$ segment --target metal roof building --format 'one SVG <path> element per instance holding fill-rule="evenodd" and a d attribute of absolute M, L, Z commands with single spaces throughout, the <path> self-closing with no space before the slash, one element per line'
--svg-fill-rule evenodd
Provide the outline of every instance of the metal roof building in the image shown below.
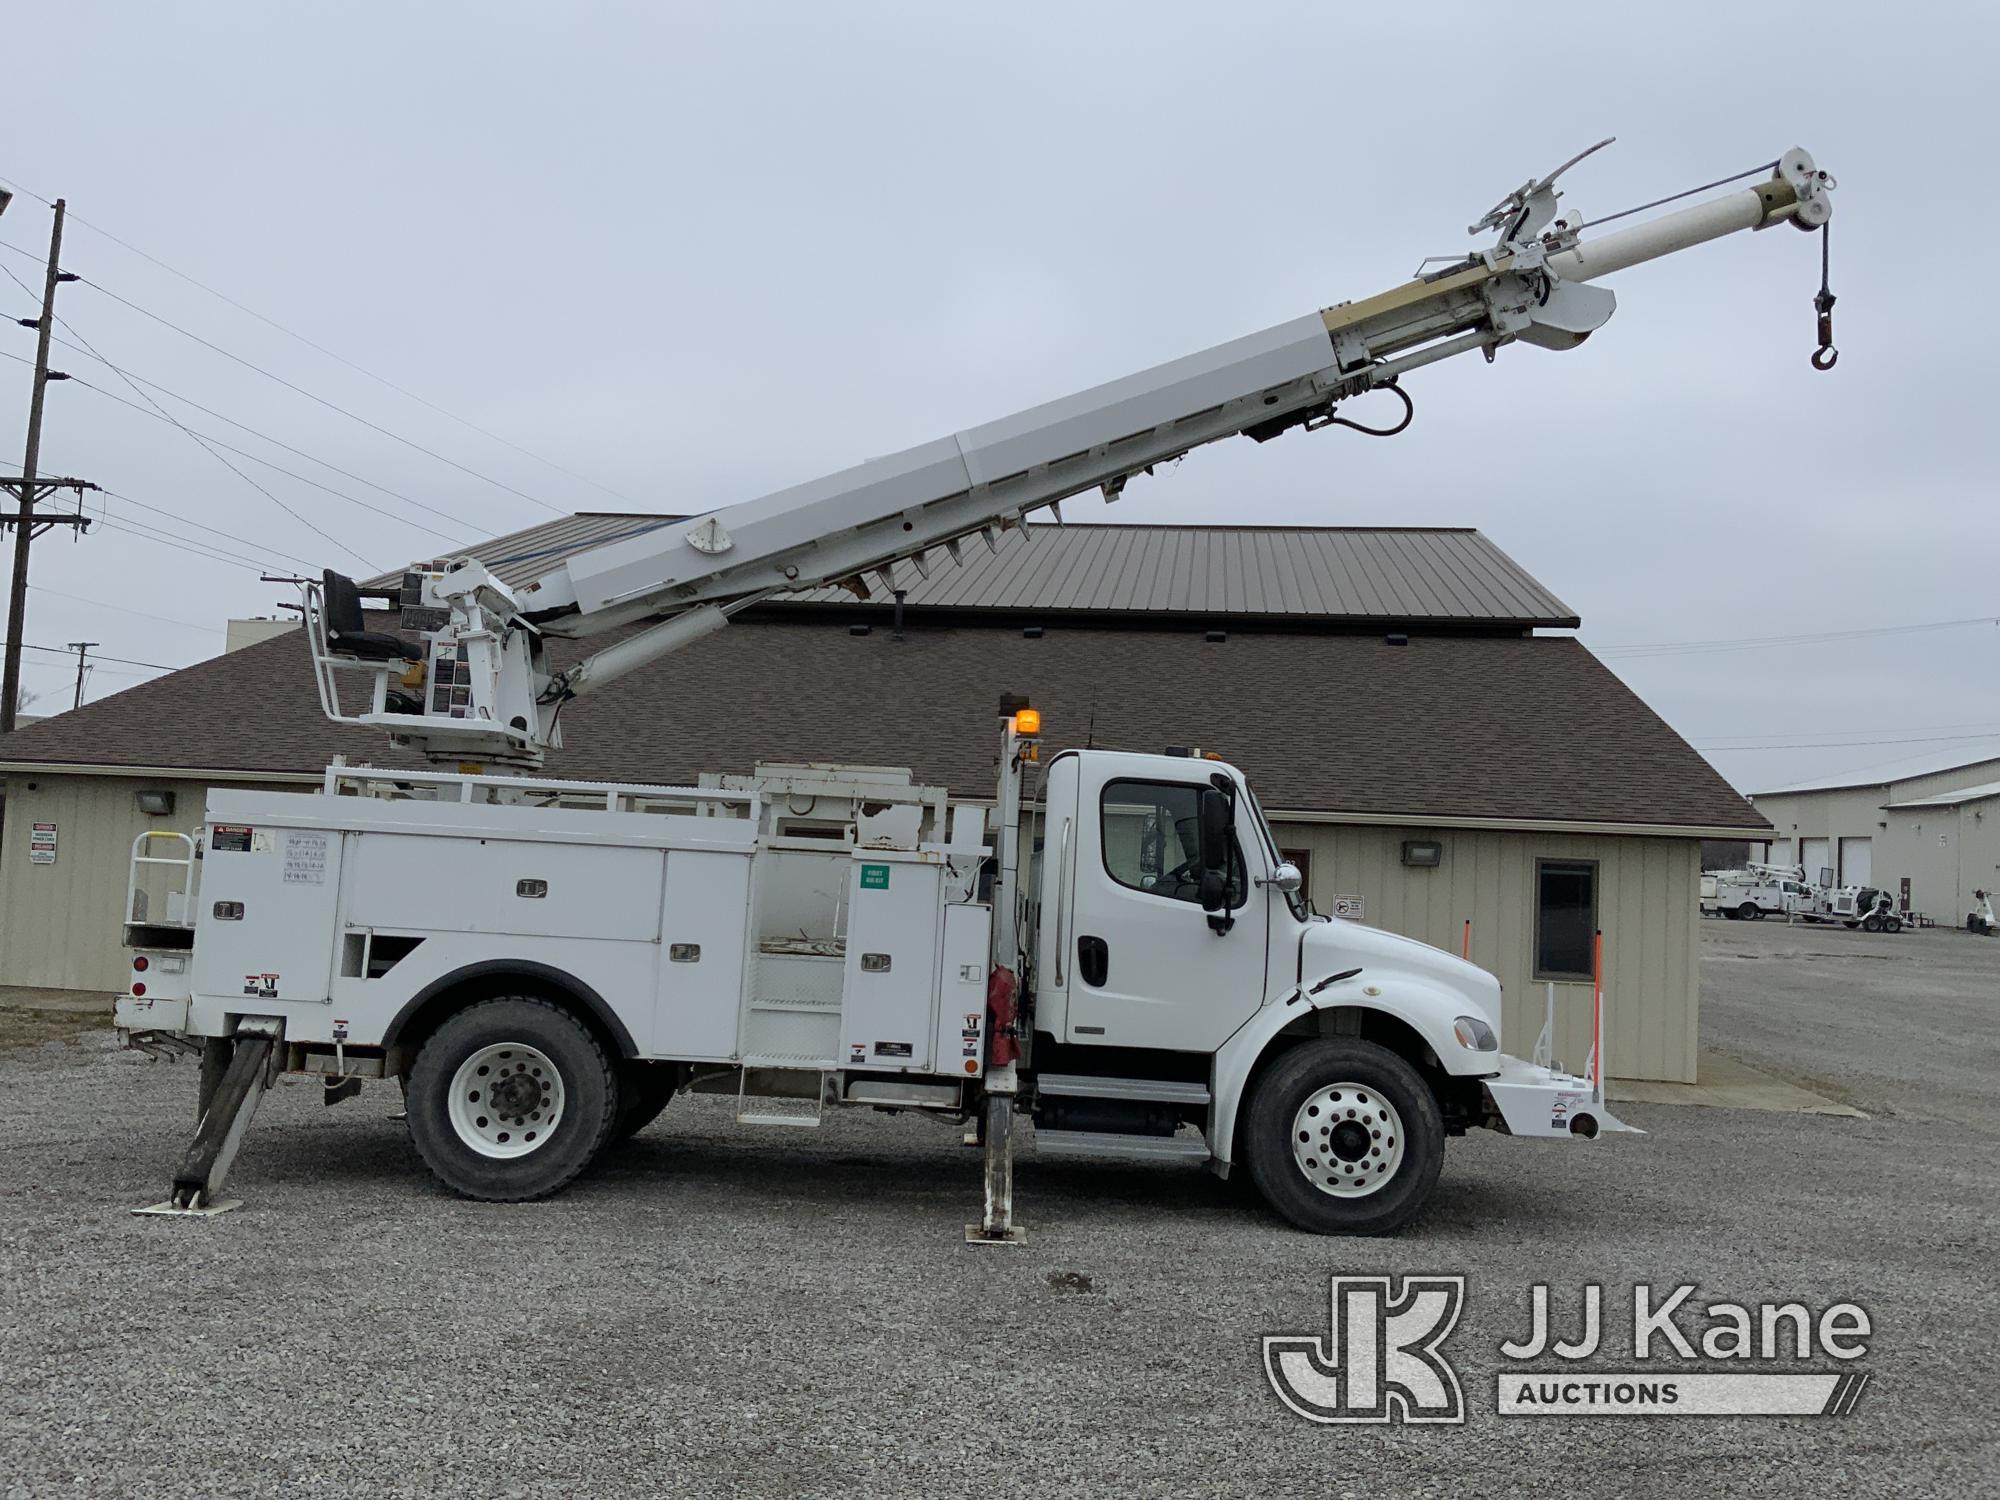
<path fill-rule="evenodd" d="M 1802 865 L 1813 880 L 1827 873 L 1835 884 L 1871 886 L 1888 891 L 1903 908 L 1955 926 L 1978 904 L 1975 892 L 2000 889 L 2000 758 L 1990 756 L 1968 761 L 1923 757 L 1814 779 L 1757 795 L 1752 801 L 1776 829 L 1768 857 L 1776 863 Z"/>
<path fill-rule="evenodd" d="M 1483 535 L 1471 528 L 1070 525 L 1042 523 L 1003 531 L 994 550 L 967 544 L 955 566 L 941 549 L 929 554 L 923 568 L 901 567 L 897 577 L 910 607 L 967 612 L 1105 612 L 1227 620 L 1397 621 L 1420 626 L 1576 628 L 1578 616 Z M 470 547 L 505 583 L 521 585 L 591 547 L 656 529 L 681 517 L 583 512 Z M 795 593 L 788 603 L 855 604 L 855 596 L 839 587 Z M 399 574 L 371 581 L 391 587 Z"/>
<path fill-rule="evenodd" d="M 1510 1050 L 1532 1051 L 1544 982 L 1559 985 L 1565 1059 L 1584 1057 L 1588 978 L 1551 934 L 1604 928 L 1614 1005 L 1608 1025 L 1610 1068 L 1624 1076 L 1693 1079 L 1699 838 L 1769 835 L 1769 826 L 1693 750 L 1573 638 L 1542 633 L 1576 624 L 1575 613 L 1480 534 L 1469 530 L 1031 526 L 1003 534 L 996 552 L 967 546 L 962 570 L 934 552 L 927 574 L 905 567 L 901 631 L 891 602 L 826 589 L 772 602 L 621 682 L 619 691 L 570 703 L 550 774 L 604 780 L 688 782 L 703 770 L 745 771 L 761 760 L 900 765 L 964 798 L 992 796 L 995 706 L 1001 692 L 1025 693 L 1041 708 L 1053 743 L 1151 749 L 1186 742 L 1218 750 L 1247 772 L 1317 903 L 1458 951 L 1470 920 L 1472 955 L 1504 980 Z M 0 838 L 0 984 L 77 987 L 123 983 L 116 924 L 130 840 L 149 824 L 136 793 L 177 790 L 170 827 L 195 824 L 206 785 L 316 782 L 327 760 L 417 765 L 370 731 L 327 723 L 319 713 L 302 634 L 295 631 L 133 688 L 0 741 L 10 827 Z M 644 515 L 582 515 L 467 548 L 515 582 L 536 576 L 568 552 L 668 521 Z M 57 861 L 30 865 L 19 827 L 57 823 Z M 551 643 L 558 666 L 616 638 Z"/>

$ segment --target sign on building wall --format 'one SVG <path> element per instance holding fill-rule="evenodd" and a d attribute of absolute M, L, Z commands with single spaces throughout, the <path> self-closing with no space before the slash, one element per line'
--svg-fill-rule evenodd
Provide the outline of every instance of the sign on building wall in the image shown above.
<path fill-rule="evenodd" d="M 1365 898 L 1361 895 L 1340 895 L 1334 897 L 1332 903 L 1332 915 L 1338 918 L 1360 921 L 1365 917 Z"/>
<path fill-rule="evenodd" d="M 36 822 L 31 825 L 30 858 L 32 864 L 49 865 L 56 863 L 57 851 L 58 825 L 53 822 Z"/>

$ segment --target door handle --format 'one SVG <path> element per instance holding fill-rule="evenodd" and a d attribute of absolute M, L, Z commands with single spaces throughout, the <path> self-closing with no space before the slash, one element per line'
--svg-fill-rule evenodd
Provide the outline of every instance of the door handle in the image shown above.
<path fill-rule="evenodd" d="M 1071 826 L 1071 820 L 1066 819 L 1062 826 L 1057 874 L 1055 963 L 1054 986 L 1059 989 L 1064 986 L 1064 965 L 1067 944 L 1065 940 L 1068 872 Z"/>
<path fill-rule="evenodd" d="M 1083 982 L 1094 987 L 1102 987 L 1108 980 L 1108 943 L 1100 937 L 1080 934 L 1077 941 L 1077 956 L 1078 970 Z"/>

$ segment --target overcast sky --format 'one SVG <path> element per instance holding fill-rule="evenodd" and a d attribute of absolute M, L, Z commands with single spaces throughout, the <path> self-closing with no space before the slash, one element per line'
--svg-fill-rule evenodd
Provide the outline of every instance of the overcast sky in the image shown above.
<path fill-rule="evenodd" d="M 74 383 L 51 387 L 42 466 L 105 485 L 112 528 L 37 543 L 27 640 L 173 666 L 219 650 L 222 622 L 289 597 L 246 565 L 198 557 L 133 533 L 144 525 L 283 568 L 389 566 L 573 509 L 695 511 L 750 497 L 1400 282 L 1423 256 L 1465 249 L 1465 227 L 1505 191 L 1607 134 L 1619 141 L 1573 174 L 1566 203 L 1595 218 L 1807 147 L 1838 179 L 1832 260 L 1841 364 L 1810 370 L 1819 241 L 1788 228 L 1731 239 L 1611 278 L 1621 310 L 1578 352 L 1511 349 L 1411 376 L 1417 424 L 1393 442 L 1334 432 L 1219 445 L 1127 490 L 1118 521 L 1477 525 L 1581 613 L 1584 639 L 1744 790 L 1869 764 L 2000 754 L 2000 632 L 1992 624 L 1771 647 L 1618 655 L 1614 647 L 1871 630 L 2000 615 L 1992 319 L 1978 267 L 2000 224 L 1990 183 L 1992 13 L 1974 7 L 1694 4 L 1533 16 L 1480 6 L 760 6 L 394 4 L 9 6 L 0 180 L 72 206 L 59 315 L 179 419 L 354 499 L 228 453 L 273 501 L 168 423 Z M 50 213 L 23 193 L 0 224 L 1 264 L 38 290 Z M 506 442 L 407 398 L 180 279 L 96 231 L 101 229 Z M 0 354 L 31 358 L 30 296 L 0 275 Z M 401 436 L 373 431 L 147 318 L 114 294 Z M 0 358 L 0 438 L 18 456 L 29 370 Z M 29 652 L 38 712 L 68 703 L 70 664 Z M 56 366 L 143 408 L 135 390 L 83 352 L 58 347 Z M 89 684 L 94 699 L 146 674 L 111 662 Z"/>

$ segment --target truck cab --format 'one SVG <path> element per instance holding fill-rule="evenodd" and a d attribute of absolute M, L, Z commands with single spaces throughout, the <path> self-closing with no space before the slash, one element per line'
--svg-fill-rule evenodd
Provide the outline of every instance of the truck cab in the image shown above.
<path fill-rule="evenodd" d="M 1303 1228 L 1374 1233 L 1403 1221 L 1430 1191 L 1446 1136 L 1482 1124 L 1518 1134 L 1587 1135 L 1618 1126 L 1586 1083 L 1540 1071 L 1500 1054 L 1501 985 L 1483 969 L 1422 943 L 1312 912 L 1247 781 L 1233 765 L 1195 750 L 1155 755 L 1090 750 L 1061 752 L 1047 764 L 1032 974 L 1031 1075 L 1039 1151 L 1201 1157 L 1225 1175 L 1243 1166 L 1275 1208 Z"/>

